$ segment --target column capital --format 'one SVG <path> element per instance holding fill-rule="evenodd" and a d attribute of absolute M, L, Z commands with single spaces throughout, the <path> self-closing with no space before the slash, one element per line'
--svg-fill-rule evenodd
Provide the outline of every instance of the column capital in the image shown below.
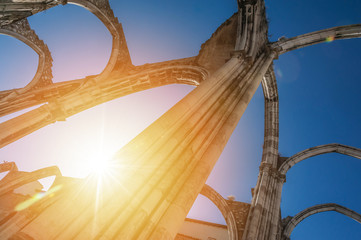
<path fill-rule="evenodd" d="M 268 175 L 274 177 L 272 178 L 276 178 L 279 181 L 283 183 L 286 181 L 286 177 L 285 174 L 281 174 L 278 170 L 277 168 L 273 167 L 274 166 L 270 163 L 268 163 L 262 162 L 259 168 L 261 174 L 262 173 L 268 173 Z"/>

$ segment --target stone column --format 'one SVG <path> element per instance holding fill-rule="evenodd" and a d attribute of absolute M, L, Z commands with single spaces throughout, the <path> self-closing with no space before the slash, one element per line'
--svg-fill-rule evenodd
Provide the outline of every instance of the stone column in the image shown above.
<path fill-rule="evenodd" d="M 66 197 L 46 209 L 21 231 L 27 234 L 38 238 L 67 239 L 71 238 L 80 239 L 107 239 L 111 238 L 122 239 L 173 239 L 206 180 L 249 102 L 260 83 L 263 76 L 274 58 L 274 53 L 263 53 L 253 62 L 246 61 L 241 57 L 234 56 L 222 67 L 193 91 L 117 153 L 115 157 L 117 171 L 113 176 L 116 180 L 112 185 L 101 192 L 102 201 L 89 200 L 91 184 L 76 191 L 70 191 Z M 60 208 L 63 215 L 61 219 L 56 217 Z M 40 226 L 42 231 L 32 232 Z M 87 196 L 85 200 L 82 196 Z M 96 225 L 92 224 L 96 220 Z"/>
<path fill-rule="evenodd" d="M 246 232 L 243 237 L 243 239 L 251 240 L 258 239 L 270 240 L 271 239 L 277 239 L 278 229 L 279 231 L 280 213 L 280 203 L 283 183 L 285 182 L 285 176 L 279 173 L 276 168 L 273 168 L 271 164 L 261 163 L 259 178 L 255 191 L 254 197 L 252 201 L 251 209 L 246 228 Z"/>
<path fill-rule="evenodd" d="M 278 130 L 279 126 L 278 115 L 278 94 L 276 81 L 273 69 L 271 67 L 266 74 L 262 82 L 265 99 L 265 128 L 263 152 L 262 161 L 256 187 L 255 187 L 249 216 L 247 222 L 246 229 L 242 239 L 268 239 L 266 240 L 275 239 L 279 225 L 279 205 L 280 197 L 278 189 L 280 184 L 282 185 L 282 176 L 277 172 L 278 160 L 278 141 L 279 137 Z"/>

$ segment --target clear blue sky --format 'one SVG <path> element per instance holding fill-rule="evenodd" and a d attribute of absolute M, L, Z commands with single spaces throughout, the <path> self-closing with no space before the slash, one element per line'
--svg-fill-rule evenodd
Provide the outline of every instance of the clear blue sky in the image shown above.
<path fill-rule="evenodd" d="M 309 47 L 285 54 L 274 62 L 280 97 L 280 153 L 284 156 L 290 156 L 309 147 L 330 143 L 339 143 L 361 148 L 361 57 L 361 39 L 336 41 Z M 190 91 L 193 87 L 176 85 L 150 90 L 107 103 L 40 130 L 0 150 L 0 160 L 15 161 L 21 170 L 31 171 L 45 166 L 58 165 L 65 176 L 84 177 L 87 171 L 84 166 L 87 160 L 97 155 L 96 151 L 103 140 L 104 148 L 114 151 L 123 145 Z M 144 0 L 132 1 L 111 1 L 112 9 L 123 25 L 133 63 L 137 65 L 197 55 L 201 44 L 209 38 L 216 28 L 237 10 L 236 0 L 188 0 L 182 1 L 160 0 L 148 1 Z M 54 59 L 54 81 L 64 81 L 99 73 L 107 63 L 111 48 L 111 38 L 107 30 L 98 19 L 86 10 L 74 5 L 56 7 L 29 18 L 30 25 L 48 45 Z M 328 154 L 309 159 L 297 165 L 288 172 L 282 195 L 282 216 L 293 215 L 306 208 L 316 204 L 334 202 L 361 213 L 361 160 L 337 154 Z M 235 195 L 238 201 L 251 202 L 250 189 L 255 186 L 262 152 L 264 103 L 261 87 L 256 93 L 208 181 L 211 186 L 224 196 Z M 361 0 L 337 1 L 315 0 L 294 1 L 266 0 L 270 39 L 274 41 L 281 36 L 289 37 L 334 26 L 361 23 Z M 37 67 L 37 55 L 28 47 L 19 41 L 0 34 L 0 89 L 4 90 L 23 86 L 32 79 Z M 292 239 L 323 239 L 332 240 L 361 238 L 361 225 L 341 214 L 328 212 L 316 215 L 307 219 L 297 226 L 292 235 Z M 224 221 L 213 205 L 199 199 L 189 216 L 220 223 Z M 209 211 L 204 211 L 204 206 L 209 207 Z"/>

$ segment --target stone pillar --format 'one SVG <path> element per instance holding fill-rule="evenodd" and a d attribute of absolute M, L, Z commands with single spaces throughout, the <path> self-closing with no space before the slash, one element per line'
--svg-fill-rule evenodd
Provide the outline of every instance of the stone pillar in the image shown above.
<path fill-rule="evenodd" d="M 112 185 L 100 192 L 102 201 L 97 201 L 96 197 L 91 198 L 92 194 L 96 195 L 95 184 L 89 184 L 78 189 L 69 190 L 62 199 L 41 212 L 33 221 L 23 228 L 21 232 L 40 239 L 93 239 L 173 239 L 216 162 L 251 98 L 259 85 L 263 76 L 274 58 L 274 53 L 263 53 L 252 63 L 245 61 L 240 57 L 234 56 L 222 67 L 193 91 L 116 154 L 115 159 L 117 164 Z M 62 218 L 56 218 L 60 208 L 62 213 Z M 34 228 L 43 230 L 34 232 Z"/>
<path fill-rule="evenodd" d="M 276 81 L 273 69 L 270 67 L 262 82 L 265 99 L 265 129 L 263 151 L 262 161 L 256 187 L 255 187 L 249 215 L 245 232 L 242 239 L 252 239 L 256 240 L 261 239 L 275 239 L 279 228 L 279 209 L 280 195 L 279 186 L 283 180 L 282 176 L 277 172 L 278 164 L 278 143 L 279 135 L 278 130 L 279 126 L 278 115 L 278 94 Z"/>
<path fill-rule="evenodd" d="M 283 183 L 285 182 L 285 176 L 279 173 L 277 169 L 270 164 L 266 163 L 262 163 L 260 167 L 260 171 L 257 185 L 254 192 L 255 192 L 254 196 L 252 200 L 251 209 L 246 228 L 246 232 L 243 237 L 243 239 L 250 240 L 260 239 L 269 240 L 277 239 L 280 217 L 280 203 Z"/>

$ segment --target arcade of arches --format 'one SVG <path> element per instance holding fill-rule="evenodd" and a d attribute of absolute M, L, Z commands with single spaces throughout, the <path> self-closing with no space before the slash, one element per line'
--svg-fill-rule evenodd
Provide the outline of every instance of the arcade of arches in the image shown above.
<path fill-rule="evenodd" d="M 274 43 L 268 40 L 268 24 L 264 0 L 238 0 L 238 11 L 220 26 L 203 46 L 197 56 L 158 63 L 136 66 L 132 64 L 122 26 L 113 12 L 107 0 L 57 0 L 53 1 L 37 0 L 11 0 L 0 3 L 0 33 L 17 38 L 33 49 L 39 56 L 39 63 L 36 75 L 24 88 L 0 91 L 0 117 L 23 109 L 41 104 L 38 108 L 0 124 L 0 147 L 5 146 L 56 121 L 60 121 L 99 104 L 140 91 L 170 84 L 187 84 L 197 86 L 194 90 L 113 156 L 116 162 L 115 171 L 122 165 L 134 166 L 124 174 L 114 174 L 114 185 L 102 189 L 102 203 L 97 202 L 97 182 L 95 178 L 75 179 L 63 177 L 57 167 L 50 167 L 27 173 L 19 171 L 13 163 L 4 163 L 0 165 L 1 172 L 10 171 L 0 182 L 0 200 L 12 199 L 13 203 L 2 207 L 0 214 L 0 232 L 3 239 L 174 239 L 188 212 L 199 193 L 206 195 L 220 210 L 227 223 L 229 239 L 260 240 L 288 239 L 294 227 L 305 218 L 320 211 L 337 211 L 360 222 L 360 215 L 350 209 L 334 204 L 324 204 L 308 208 L 292 218 L 281 220 L 280 205 L 283 184 L 288 170 L 298 162 L 316 155 L 335 152 L 361 158 L 361 149 L 339 144 L 328 144 L 308 149 L 288 158 L 280 158 L 278 152 L 279 130 L 279 102 L 276 78 L 272 65 L 273 60 L 290 51 L 319 43 L 330 37 L 337 39 L 361 38 L 361 24 L 357 24 L 331 28 L 290 38 L 281 38 Z M 51 51 L 30 26 L 26 17 L 61 4 L 75 4 L 89 10 L 102 21 L 112 35 L 112 52 L 107 65 L 100 74 L 80 79 L 57 83 L 52 82 L 52 62 Z M 205 183 L 229 138 L 260 83 L 263 87 L 265 106 L 265 128 L 262 161 L 251 204 L 226 200 Z M 48 176 L 56 176 L 53 186 L 37 200 L 20 210 L 14 211 L 14 190 L 20 187 Z M 147 164 L 155 167 L 150 169 L 139 167 Z M 96 228 L 92 223 L 97 220 Z M 94 209 L 98 212 L 95 218 Z"/>

